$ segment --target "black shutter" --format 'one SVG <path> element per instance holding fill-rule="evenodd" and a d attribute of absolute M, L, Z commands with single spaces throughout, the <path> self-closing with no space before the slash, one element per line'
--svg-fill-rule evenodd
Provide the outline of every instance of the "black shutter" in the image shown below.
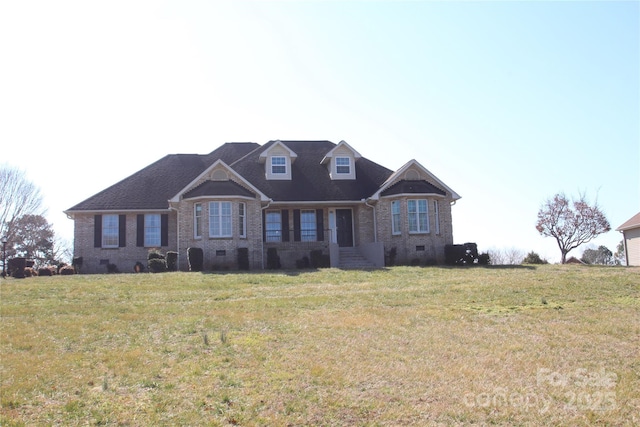
<path fill-rule="evenodd" d="M 162 214 L 161 217 L 161 246 L 166 247 L 164 246 L 168 246 L 168 214 Z"/>
<path fill-rule="evenodd" d="M 290 239 L 289 234 L 289 211 L 287 210 L 282 210 L 281 213 L 282 238 L 283 243 L 284 242 L 288 242 Z"/>
<path fill-rule="evenodd" d="M 324 241 L 324 228 L 323 213 L 323 209 L 317 209 L 316 211 L 317 241 Z"/>
<path fill-rule="evenodd" d="M 266 214 L 264 210 L 262 210 L 262 234 L 263 242 L 267 241 L 266 240 Z"/>
<path fill-rule="evenodd" d="M 144 246 L 144 215 L 142 214 L 138 214 L 137 217 L 137 227 L 136 234 L 137 238 L 136 244 L 139 248 Z"/>
<path fill-rule="evenodd" d="M 94 218 L 94 247 L 98 248 L 102 246 L 102 215 L 95 215 Z"/>
<path fill-rule="evenodd" d="M 294 235 L 294 241 L 298 242 L 301 241 L 301 220 L 300 209 L 294 209 L 293 212 Z"/>
<path fill-rule="evenodd" d="M 123 215 L 119 215 L 119 247 L 125 247 L 126 245 L 126 215 L 122 214 Z"/>

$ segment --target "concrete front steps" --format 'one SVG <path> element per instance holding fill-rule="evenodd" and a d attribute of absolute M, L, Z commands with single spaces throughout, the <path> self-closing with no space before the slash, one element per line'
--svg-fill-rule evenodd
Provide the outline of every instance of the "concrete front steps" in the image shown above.
<path fill-rule="evenodd" d="M 339 250 L 339 268 L 344 269 L 373 269 L 375 268 L 374 264 L 368 261 L 365 257 L 361 255 L 357 248 L 353 247 L 341 247 Z"/>

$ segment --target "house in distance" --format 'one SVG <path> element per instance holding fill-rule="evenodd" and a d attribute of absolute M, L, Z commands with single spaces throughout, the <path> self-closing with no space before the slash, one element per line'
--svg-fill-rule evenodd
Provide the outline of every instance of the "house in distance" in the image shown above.
<path fill-rule="evenodd" d="M 74 256 L 83 258 L 82 273 L 104 273 L 108 264 L 115 265 L 121 272 L 133 272 L 137 262 L 145 263 L 150 250 L 178 252 L 178 269 L 188 270 L 188 248 L 201 248 L 204 256 L 204 269 L 237 269 L 239 252 L 247 256 L 249 269 L 266 269 L 268 253 L 277 254 L 280 266 L 286 269 L 295 268 L 313 252 L 321 254 L 331 267 L 376 268 L 391 262 L 398 264 L 421 263 L 444 263 L 444 246 L 453 243 L 451 207 L 460 196 L 417 161 L 412 159 L 394 172 L 364 157 L 346 142 L 274 140 L 261 145 L 256 143 L 226 143 L 208 154 L 175 154 L 166 156 L 65 211 L 74 222 Z"/>

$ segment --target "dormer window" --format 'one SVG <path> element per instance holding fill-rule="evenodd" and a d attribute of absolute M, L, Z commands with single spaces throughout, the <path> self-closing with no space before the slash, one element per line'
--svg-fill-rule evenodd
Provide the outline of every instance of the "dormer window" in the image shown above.
<path fill-rule="evenodd" d="M 355 164 L 362 156 L 344 141 L 342 141 L 328 152 L 321 161 L 321 164 L 326 165 L 329 175 L 332 180 L 356 180 L 356 175 Z"/>
<path fill-rule="evenodd" d="M 336 173 L 342 175 L 347 175 L 351 173 L 351 159 L 348 157 L 337 157 L 335 158 L 336 166 Z"/>
<path fill-rule="evenodd" d="M 286 157 L 282 156 L 272 156 L 271 159 L 271 173 L 274 175 L 283 175 L 287 174 Z"/>
<path fill-rule="evenodd" d="M 292 180 L 292 166 L 297 158 L 297 154 L 291 150 L 288 146 L 281 141 L 276 141 L 262 152 L 259 157 L 259 162 L 264 165 L 265 171 L 265 178 L 268 180 Z"/>

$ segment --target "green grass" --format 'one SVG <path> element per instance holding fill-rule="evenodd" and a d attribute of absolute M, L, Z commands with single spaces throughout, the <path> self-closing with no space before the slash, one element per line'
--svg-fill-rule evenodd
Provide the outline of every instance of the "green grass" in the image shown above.
<path fill-rule="evenodd" d="M 0 282 L 1 313 L 0 358 L 0 422 L 1 426 L 36 425 L 266 425 L 487 425 L 638 425 L 640 419 L 640 269 L 567 266 L 509 268 L 395 268 L 377 271 L 346 271 L 336 270 L 243 274 L 180 273 L 44 277 Z"/>

